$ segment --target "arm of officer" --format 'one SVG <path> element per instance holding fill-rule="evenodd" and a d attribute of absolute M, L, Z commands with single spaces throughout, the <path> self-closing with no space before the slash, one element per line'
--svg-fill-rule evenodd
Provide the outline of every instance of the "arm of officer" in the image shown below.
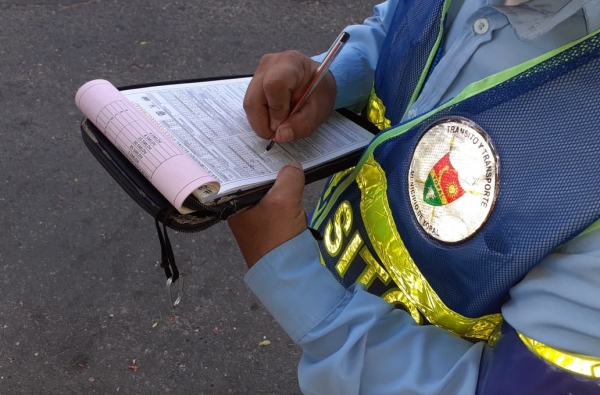
<path fill-rule="evenodd" d="M 550 390 L 555 385 L 543 375 L 522 375 L 524 367 L 512 371 L 514 343 L 507 349 L 501 341 L 493 350 L 483 343 L 472 344 L 435 326 L 417 326 L 409 315 L 366 291 L 359 285 L 345 290 L 320 263 L 317 245 L 308 230 L 300 203 L 303 186 L 303 174 L 295 164 L 283 169 L 277 182 L 266 197 L 256 206 L 229 219 L 229 224 L 251 269 L 244 280 L 295 343 L 302 347 L 303 353 L 299 366 L 299 383 L 305 394 L 392 394 L 399 393 L 432 394 L 464 394 L 489 393 L 490 389 L 518 393 L 534 383 Z M 520 333 L 558 349 L 599 358 L 600 346 L 597 330 L 600 324 L 599 273 L 597 269 L 600 262 L 600 229 L 573 240 L 546 258 L 511 291 L 512 299 L 502 308 L 507 322 Z M 528 365 L 541 361 L 521 347 Z M 568 386 L 585 384 L 585 380 L 575 375 L 573 383 L 562 381 Z M 550 374 L 559 371 L 548 364 Z"/>
<path fill-rule="evenodd" d="M 483 344 L 474 345 L 434 326 L 418 327 L 409 315 L 359 287 L 347 290 L 338 283 L 325 267 L 320 264 L 317 246 L 306 226 L 306 219 L 301 204 L 305 176 L 297 164 L 291 164 L 282 169 L 276 182 L 266 196 L 255 206 L 228 219 L 228 223 L 250 268 L 245 280 L 255 294 L 293 340 L 303 348 L 303 354 L 299 366 L 299 381 L 304 394 L 348 395 L 362 393 L 375 394 L 419 393 L 474 394 Z"/>

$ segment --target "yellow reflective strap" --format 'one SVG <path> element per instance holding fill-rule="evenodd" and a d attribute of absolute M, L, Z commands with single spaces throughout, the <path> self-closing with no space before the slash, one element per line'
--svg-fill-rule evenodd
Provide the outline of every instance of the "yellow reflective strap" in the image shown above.
<path fill-rule="evenodd" d="M 410 303 L 406 295 L 401 291 L 397 287 L 386 292 L 381 297 L 388 302 L 395 305 L 400 304 L 411 316 L 417 324 L 422 325 L 424 320 L 422 315 L 419 311 L 414 305 Z"/>
<path fill-rule="evenodd" d="M 377 127 L 378 129 L 383 130 L 389 128 L 391 125 L 391 121 L 385 117 L 385 106 L 382 101 L 377 95 L 373 86 L 371 91 L 367 106 L 367 119 Z"/>
<path fill-rule="evenodd" d="M 322 195 L 322 199 L 324 200 L 328 198 L 331 193 L 348 174 L 353 171 L 354 167 L 352 167 L 334 174 L 329 181 L 329 182 L 326 188 L 323 192 Z"/>
<path fill-rule="evenodd" d="M 344 180 L 346 176 L 354 170 L 354 167 L 353 167 L 337 173 L 332 176 L 321 195 L 313 214 L 311 221 L 311 226 L 318 227 L 315 224 L 315 219 L 319 217 L 322 212 L 327 205 L 328 200 L 331 194 L 340 183 Z"/>
<path fill-rule="evenodd" d="M 600 379 L 600 358 L 571 353 L 564 351 L 552 348 L 540 342 L 527 337 L 521 333 L 517 332 L 519 337 L 531 352 L 550 364 L 568 371 L 575 374 L 595 379 Z"/>
<path fill-rule="evenodd" d="M 396 228 L 390 207 L 387 198 L 387 180 L 384 171 L 371 154 L 367 159 L 357 175 L 356 181 L 361 191 L 361 197 L 360 210 L 366 231 L 373 248 L 400 291 L 406 298 L 406 306 L 409 311 L 416 309 L 431 323 L 462 337 L 487 340 L 492 332 L 502 321 L 500 314 L 487 315 L 479 318 L 469 318 L 456 313 L 445 305 L 419 270 L 411 257 Z"/>

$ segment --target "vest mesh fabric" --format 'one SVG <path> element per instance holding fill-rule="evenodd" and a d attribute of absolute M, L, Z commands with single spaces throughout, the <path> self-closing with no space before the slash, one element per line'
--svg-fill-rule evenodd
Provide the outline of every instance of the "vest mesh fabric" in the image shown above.
<path fill-rule="evenodd" d="M 375 90 L 386 106 L 386 117 L 396 124 L 401 120 L 415 90 L 420 89 L 419 82 L 422 73 L 425 69 L 432 49 L 438 38 L 444 5 L 444 1 L 430 1 L 411 0 L 399 2 L 392 23 L 396 28 L 388 34 L 382 48 L 394 48 L 394 51 L 382 51 L 378 64 L 375 76 Z"/>
<path fill-rule="evenodd" d="M 600 217 L 600 187 L 597 158 L 600 150 L 600 37 L 597 36 L 491 89 L 457 104 L 438 113 L 395 141 L 390 141 L 378 148 L 375 156 L 384 169 L 393 169 L 387 174 L 389 199 L 401 236 L 418 232 L 421 236 L 405 242 L 421 271 L 439 295 L 451 309 L 471 317 L 497 312 L 507 296 L 507 291 L 552 250 L 574 237 Z M 430 123 L 449 116 L 462 116 L 472 120 L 488 132 L 499 156 L 499 193 L 495 207 L 485 227 L 469 241 L 455 245 L 442 244 L 425 235 L 415 221 L 407 191 L 408 160 L 397 159 L 410 157 L 418 138 Z"/>
<path fill-rule="evenodd" d="M 419 269 L 441 299 L 452 310 L 469 318 L 499 312 L 500 307 L 507 299 L 509 289 L 555 248 L 576 236 L 600 217 L 600 187 L 597 159 L 600 149 L 600 94 L 600 37 L 597 35 L 500 84 L 438 112 L 405 132 L 380 144 L 374 151 L 374 157 L 385 171 L 388 185 L 387 195 L 398 232 Z M 407 179 L 412 154 L 420 137 L 433 122 L 452 116 L 465 117 L 475 122 L 488 133 L 499 157 L 499 194 L 494 208 L 488 220 L 476 234 L 466 241 L 455 244 L 444 244 L 428 236 L 417 222 L 411 207 Z M 356 229 L 366 236 L 359 209 L 360 191 L 353 183 L 337 200 L 349 200 L 354 208 Z M 359 256 L 341 281 L 347 286 L 354 282 L 366 266 Z M 377 280 L 368 291 L 379 294 L 390 288 Z M 327 257 L 324 250 L 325 263 L 335 273 L 335 258 Z M 366 246 L 373 251 L 366 239 Z"/>

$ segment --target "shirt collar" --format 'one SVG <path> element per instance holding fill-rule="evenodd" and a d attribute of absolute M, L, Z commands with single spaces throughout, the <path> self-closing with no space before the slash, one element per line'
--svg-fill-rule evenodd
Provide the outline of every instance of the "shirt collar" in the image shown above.
<path fill-rule="evenodd" d="M 506 5 L 506 0 L 489 0 L 488 4 L 506 16 L 518 35 L 523 40 L 532 40 L 541 35 L 551 30 L 556 26 L 577 12 L 587 3 L 592 2 L 592 0 L 532 0 L 516 5 L 510 6 Z"/>

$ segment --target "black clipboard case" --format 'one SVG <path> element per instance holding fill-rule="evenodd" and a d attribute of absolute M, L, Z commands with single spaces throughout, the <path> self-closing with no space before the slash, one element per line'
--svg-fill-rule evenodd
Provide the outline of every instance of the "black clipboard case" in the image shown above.
<path fill-rule="evenodd" d="M 162 195 L 104 135 L 90 120 L 84 117 L 81 122 L 80 127 L 84 143 L 92 154 L 125 192 L 141 207 L 157 221 L 161 222 L 165 226 L 181 232 L 195 232 L 204 230 L 235 213 L 256 204 L 266 193 L 273 183 L 263 185 L 243 192 L 230 194 L 219 199 L 210 205 L 203 204 L 195 199 L 189 199 L 185 205 L 197 211 L 189 214 L 180 214 Z M 320 166 L 305 171 L 306 184 L 319 180 L 356 165 L 361 155 L 363 150 L 358 150 Z M 136 85 L 117 88 L 121 90 L 206 81 L 249 77 L 249 75 L 185 80 L 158 83 Z M 337 111 L 374 134 L 378 132 L 377 128 L 361 116 L 348 110 L 342 109 Z"/>

